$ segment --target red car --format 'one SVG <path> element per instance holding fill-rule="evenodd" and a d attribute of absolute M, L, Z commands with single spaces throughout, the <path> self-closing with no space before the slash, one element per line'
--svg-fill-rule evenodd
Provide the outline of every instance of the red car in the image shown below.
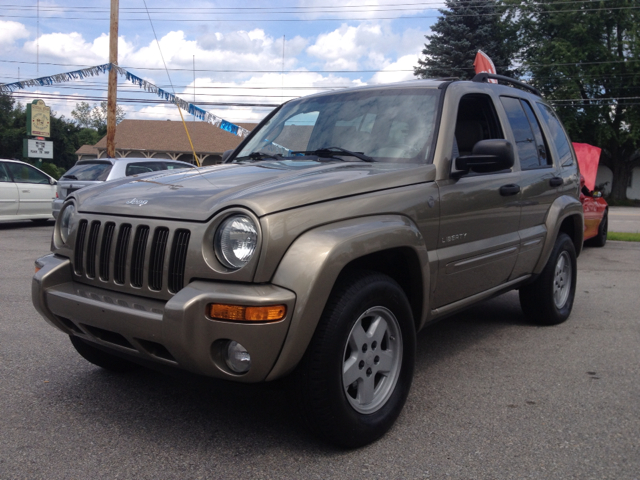
<path fill-rule="evenodd" d="M 601 149 L 587 144 L 574 143 L 573 145 L 577 156 L 581 172 L 581 186 L 580 201 L 582 202 L 584 214 L 584 240 L 586 245 L 601 247 L 605 245 L 607 239 L 608 227 L 608 205 L 600 191 L 594 191 L 595 181 L 599 159 Z"/>

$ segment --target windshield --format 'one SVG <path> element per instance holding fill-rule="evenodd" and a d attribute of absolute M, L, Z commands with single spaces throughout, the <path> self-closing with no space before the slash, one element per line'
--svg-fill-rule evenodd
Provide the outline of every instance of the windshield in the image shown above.
<path fill-rule="evenodd" d="M 361 153 L 377 161 L 422 162 L 428 158 L 432 144 L 437 107 L 440 90 L 423 88 L 403 89 L 383 89 L 340 93 L 300 99 L 287 103 L 256 133 L 236 157 L 241 158 L 251 155 L 256 159 L 258 153 L 287 157 L 298 156 L 328 149 L 334 149 L 334 156 L 344 157 L 346 151 Z M 357 157 L 348 159 L 357 161 Z"/>
<path fill-rule="evenodd" d="M 92 181 L 105 181 L 107 178 L 112 167 L 112 164 L 108 162 L 87 162 L 85 163 L 77 164 L 64 174 L 62 178 L 71 180 Z"/>

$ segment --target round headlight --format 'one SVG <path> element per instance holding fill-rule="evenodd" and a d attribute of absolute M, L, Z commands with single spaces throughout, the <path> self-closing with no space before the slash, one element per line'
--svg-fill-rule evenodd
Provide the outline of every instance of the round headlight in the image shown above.
<path fill-rule="evenodd" d="M 258 237 L 257 228 L 252 219 L 244 215 L 237 215 L 228 218 L 221 224 L 217 231 L 215 238 L 214 245 L 217 258 L 222 264 L 231 269 L 238 269 L 244 266 L 252 257 L 256 250 Z"/>
<path fill-rule="evenodd" d="M 72 215 L 75 213 L 75 208 L 74 204 L 70 203 L 64 207 L 59 217 L 59 231 L 62 242 L 66 244 L 70 231 L 70 223 Z"/>

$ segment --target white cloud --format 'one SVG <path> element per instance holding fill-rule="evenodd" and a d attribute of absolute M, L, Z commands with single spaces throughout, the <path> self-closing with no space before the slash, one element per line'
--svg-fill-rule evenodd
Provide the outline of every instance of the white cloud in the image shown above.
<path fill-rule="evenodd" d="M 29 33 L 26 27 L 22 24 L 18 22 L 10 21 L 0 21 L 0 46 L 5 47 L 13 44 L 16 40 L 28 37 Z"/>
<path fill-rule="evenodd" d="M 419 53 L 422 48 L 424 38 L 422 32 L 416 29 L 406 29 L 400 34 L 394 33 L 388 24 L 363 23 L 357 26 L 351 26 L 344 24 L 334 31 L 319 35 L 314 44 L 307 48 L 308 54 L 325 62 L 323 67 L 329 70 L 356 70 L 360 68 L 373 69 L 385 68 L 388 64 L 392 63 L 392 59 L 400 56 Z"/>
<path fill-rule="evenodd" d="M 41 61 L 45 59 L 61 61 L 68 64 L 70 59 L 77 64 L 95 65 L 100 64 L 107 63 L 109 59 L 109 38 L 107 34 L 102 34 L 91 42 L 87 42 L 79 32 L 72 32 L 70 33 L 53 33 L 41 35 L 37 40 L 25 42 L 23 49 L 27 54 L 35 54 L 38 49 Z M 125 37 L 120 37 L 118 42 L 119 58 L 121 50 L 125 55 L 133 49 L 132 45 L 126 42 Z"/>
<path fill-rule="evenodd" d="M 416 78 L 413 74 L 413 67 L 418 64 L 418 55 L 405 55 L 397 60 L 397 61 L 388 65 L 372 77 L 369 83 L 373 84 L 397 82 L 416 79 Z"/>

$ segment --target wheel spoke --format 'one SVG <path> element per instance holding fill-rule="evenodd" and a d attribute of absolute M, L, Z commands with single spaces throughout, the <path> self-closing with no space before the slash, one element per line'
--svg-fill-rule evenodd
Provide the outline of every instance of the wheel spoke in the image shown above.
<path fill-rule="evenodd" d="M 372 342 L 375 341 L 379 345 L 381 344 L 384 337 L 387 332 L 388 328 L 387 323 L 381 316 L 377 316 L 372 322 L 367 332 L 367 335 Z"/>
<path fill-rule="evenodd" d="M 385 374 L 389 372 L 393 368 L 395 360 L 394 352 L 390 350 L 385 350 L 387 351 L 382 351 L 378 354 L 379 362 L 376 370 L 380 373 Z"/>
<path fill-rule="evenodd" d="M 362 345 L 367 342 L 367 335 L 362 325 L 361 320 L 359 320 L 354 327 L 351 333 L 349 340 L 349 345 L 353 351 L 361 351 Z"/>
<path fill-rule="evenodd" d="M 355 356 L 352 356 L 346 360 L 343 366 L 343 384 L 345 388 L 346 388 L 362 376 L 362 372 L 358 366 L 359 359 Z"/>
<path fill-rule="evenodd" d="M 373 375 L 369 376 L 365 376 L 358 386 L 358 399 L 361 405 L 368 405 L 373 401 L 374 397 L 374 389 L 375 385 L 374 380 L 374 376 Z"/>

